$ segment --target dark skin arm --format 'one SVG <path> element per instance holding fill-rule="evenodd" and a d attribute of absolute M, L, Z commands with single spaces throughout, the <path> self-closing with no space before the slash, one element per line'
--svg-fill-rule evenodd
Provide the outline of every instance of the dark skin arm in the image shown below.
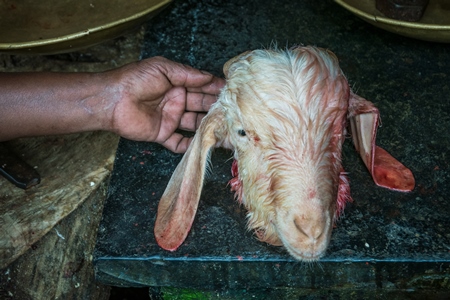
<path fill-rule="evenodd" d="M 101 73 L 0 73 L 0 141 L 22 137 L 71 133 L 98 130 L 110 131 L 130 140 L 156 142 L 175 152 L 185 152 L 191 140 L 174 131 L 178 129 L 192 131 L 196 130 L 202 118 L 216 100 L 219 92 L 224 84 L 224 80 L 190 67 L 176 63 L 161 57 L 154 57 L 113 70 Z"/>

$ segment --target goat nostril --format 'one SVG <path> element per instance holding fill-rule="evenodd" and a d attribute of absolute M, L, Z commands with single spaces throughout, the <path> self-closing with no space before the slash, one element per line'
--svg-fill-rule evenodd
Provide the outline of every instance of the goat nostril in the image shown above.
<path fill-rule="evenodd" d="M 324 232 L 320 227 L 312 226 L 310 225 L 312 224 L 306 224 L 302 226 L 301 222 L 302 221 L 297 218 L 295 218 L 293 222 L 297 230 L 304 235 L 309 238 L 317 240 L 322 236 Z"/>
<path fill-rule="evenodd" d="M 316 240 L 319 240 L 322 236 L 324 232 L 323 230 L 316 230 L 314 237 Z"/>
<path fill-rule="evenodd" d="M 298 231 L 306 236 L 309 236 L 303 229 L 301 225 L 302 224 L 297 224 L 299 223 L 296 217 L 294 220 L 294 222 L 293 220 L 295 226 Z"/>

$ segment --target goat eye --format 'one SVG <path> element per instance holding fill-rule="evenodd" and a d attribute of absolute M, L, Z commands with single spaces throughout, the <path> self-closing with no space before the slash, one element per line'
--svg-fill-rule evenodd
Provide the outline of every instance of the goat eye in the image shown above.
<path fill-rule="evenodd" d="M 241 129 L 242 130 L 238 130 L 238 134 L 241 136 L 246 136 L 246 134 L 245 130 Z"/>

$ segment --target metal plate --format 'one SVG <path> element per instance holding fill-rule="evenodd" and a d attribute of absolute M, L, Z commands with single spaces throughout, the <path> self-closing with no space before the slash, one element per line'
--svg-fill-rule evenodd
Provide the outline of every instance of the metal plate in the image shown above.
<path fill-rule="evenodd" d="M 419 22 L 413 22 L 401 21 L 385 17 L 382 13 L 377 10 L 375 6 L 375 0 L 336 0 L 334 1 L 359 17 L 373 25 L 391 32 L 405 36 L 427 41 L 450 43 L 450 2 L 443 0 L 430 0 L 422 18 Z"/>
<path fill-rule="evenodd" d="M 46 0 L 42 1 L 26 0 L 5 0 L 0 2 L 0 51 L 10 53 L 22 53 L 45 54 L 74 51 L 121 35 L 127 30 L 137 26 L 156 15 L 173 0 L 133 0 L 129 1 L 119 0 Z"/>

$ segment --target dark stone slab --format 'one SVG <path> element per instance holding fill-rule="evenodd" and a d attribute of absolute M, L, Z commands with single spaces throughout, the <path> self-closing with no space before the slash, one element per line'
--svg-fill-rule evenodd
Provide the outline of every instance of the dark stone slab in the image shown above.
<path fill-rule="evenodd" d="M 376 187 L 350 141 L 345 142 L 343 156 L 345 169 L 349 174 L 354 202 L 349 205 L 334 231 L 328 253 L 319 263 L 309 264 L 296 262 L 282 249 L 258 242 L 251 232 L 246 231 L 244 209 L 235 202 L 227 184 L 230 177 L 231 153 L 221 149 L 215 150 L 212 160 L 212 173 L 207 179 L 200 202 L 199 210 L 192 229 L 184 244 L 175 252 L 163 251 L 155 242 L 153 230 L 157 205 L 168 181 L 181 156 L 168 152 L 157 144 L 120 141 L 96 248 L 95 259 L 97 279 L 106 284 L 129 286 L 160 286 L 218 288 L 295 287 L 313 288 L 328 287 L 420 289 L 425 288 L 448 289 L 450 268 L 450 207 L 448 203 L 450 151 L 450 49 L 448 45 L 424 42 L 395 35 L 370 26 L 330 1 L 302 1 L 234 0 L 228 1 L 178 1 L 163 15 L 148 24 L 143 57 L 159 55 L 221 75 L 222 65 L 230 58 L 246 50 L 270 46 L 275 43 L 282 48 L 296 44 L 310 44 L 331 49 L 340 59 L 342 68 L 355 92 L 375 103 L 381 112 L 382 124 L 378 134 L 378 143 L 411 169 L 415 175 L 417 185 L 413 193 L 400 193 Z"/>

